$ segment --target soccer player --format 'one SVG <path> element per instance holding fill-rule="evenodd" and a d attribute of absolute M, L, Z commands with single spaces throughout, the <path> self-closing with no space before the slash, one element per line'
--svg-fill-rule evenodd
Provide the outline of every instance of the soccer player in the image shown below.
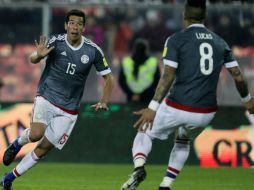
<path fill-rule="evenodd" d="M 156 90 L 155 94 L 148 107 L 135 113 L 142 116 L 133 126 L 139 130 L 134 140 L 132 151 L 134 164 L 134 171 L 126 182 L 122 185 L 121 190 L 134 190 L 146 177 L 145 165 L 148 155 L 152 148 L 152 139 L 157 138 L 163 140 L 167 139 L 170 134 L 175 133 L 176 138 L 169 159 L 168 165 L 165 176 L 159 186 L 159 190 L 171 190 L 173 183 L 182 169 L 188 157 L 190 150 L 190 141 L 194 139 L 197 135 L 201 133 L 214 117 L 217 109 L 216 94 L 217 84 L 222 67 L 226 68 L 232 76 L 235 82 L 237 89 L 246 108 L 250 113 L 254 113 L 254 100 L 249 93 L 246 80 L 240 70 L 238 64 L 226 42 L 203 25 L 206 14 L 206 4 L 205 0 L 187 0 L 185 7 L 183 20 L 185 29 L 172 35 L 166 40 L 163 54 L 164 70 Z M 170 92 L 167 96 L 167 94 L 170 88 Z"/>
<path fill-rule="evenodd" d="M 46 65 L 41 77 L 38 87 L 37 95 L 34 102 L 33 110 L 31 120 L 31 127 L 23 131 L 20 137 L 15 140 L 6 150 L 3 157 L 3 163 L 8 166 L 14 159 L 16 155 L 23 146 L 30 142 L 35 142 L 39 141 L 37 147 L 23 158 L 13 170 L 5 175 L 0 183 L 4 190 L 11 190 L 13 181 L 18 177 L 22 175 L 32 167 L 54 147 L 62 149 L 69 137 L 76 122 L 79 108 L 87 77 L 92 66 L 95 66 L 97 73 L 105 78 L 105 84 L 102 96 L 99 102 L 92 106 L 96 111 L 100 109 L 104 110 L 108 110 L 107 103 L 113 87 L 113 76 L 102 51 L 97 45 L 82 35 L 85 28 L 85 14 L 79 10 L 72 10 L 67 13 L 64 26 L 67 34 L 53 35 L 48 41 L 46 37 L 41 36 L 39 42 L 35 41 L 37 51 L 30 56 L 30 61 L 35 64 L 47 56 Z"/>

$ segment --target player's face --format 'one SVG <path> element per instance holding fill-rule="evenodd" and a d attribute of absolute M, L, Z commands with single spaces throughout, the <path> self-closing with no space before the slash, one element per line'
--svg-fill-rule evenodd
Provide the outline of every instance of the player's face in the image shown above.
<path fill-rule="evenodd" d="M 72 15 L 74 16 L 70 16 L 69 20 L 66 24 L 65 22 L 65 29 L 67 32 L 67 38 L 70 43 L 72 42 L 79 41 L 81 38 L 81 36 L 84 30 L 84 26 L 83 19 L 82 17 L 76 16 Z"/>

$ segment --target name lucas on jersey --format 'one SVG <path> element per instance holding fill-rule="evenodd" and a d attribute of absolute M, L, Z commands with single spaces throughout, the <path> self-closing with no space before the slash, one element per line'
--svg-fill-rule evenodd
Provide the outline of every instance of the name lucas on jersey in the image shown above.
<path fill-rule="evenodd" d="M 205 33 L 196 33 L 197 40 L 198 39 L 208 39 L 212 40 L 213 38 L 211 34 Z"/>

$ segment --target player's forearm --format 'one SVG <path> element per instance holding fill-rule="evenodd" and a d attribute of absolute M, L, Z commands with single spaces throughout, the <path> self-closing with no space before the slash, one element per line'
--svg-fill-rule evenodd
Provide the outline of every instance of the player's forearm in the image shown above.
<path fill-rule="evenodd" d="M 244 76 L 241 72 L 239 68 L 238 67 L 234 67 L 229 70 L 230 73 L 234 79 L 236 87 L 241 97 L 243 98 L 247 96 L 248 96 L 249 93 L 248 86 L 247 82 Z"/>
<path fill-rule="evenodd" d="M 107 103 L 109 99 L 109 98 L 114 86 L 114 79 L 112 75 L 113 74 L 109 74 L 105 76 L 104 75 L 105 84 L 103 89 L 103 93 L 101 98 L 100 101 L 100 102 L 105 103 Z"/>
<path fill-rule="evenodd" d="M 154 94 L 153 100 L 158 102 L 161 103 L 163 99 L 166 95 L 168 91 L 174 80 L 175 76 L 175 69 L 167 66 L 166 65 L 163 73 L 159 81 L 158 85 L 156 89 L 155 96 Z"/>
<path fill-rule="evenodd" d="M 248 96 L 249 92 L 247 82 L 244 78 L 243 80 L 239 81 L 235 80 L 235 84 L 238 91 L 241 97 L 243 98 L 247 96 Z"/>
<path fill-rule="evenodd" d="M 33 52 L 30 57 L 30 62 L 31 62 L 35 64 L 41 61 L 42 58 L 43 60 L 43 57 L 40 57 L 37 52 Z"/>

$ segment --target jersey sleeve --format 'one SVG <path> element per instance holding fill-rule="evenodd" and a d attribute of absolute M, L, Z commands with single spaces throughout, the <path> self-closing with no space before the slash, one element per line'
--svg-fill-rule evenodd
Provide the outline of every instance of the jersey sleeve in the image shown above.
<path fill-rule="evenodd" d="M 49 48 L 53 47 L 57 47 L 56 46 L 57 37 L 54 35 L 50 36 L 49 38 L 47 47 Z M 50 52 L 49 56 L 50 54 L 52 56 L 54 53 L 55 49 L 54 49 Z"/>
<path fill-rule="evenodd" d="M 163 56 L 163 61 L 164 65 L 166 65 L 176 68 L 178 67 L 178 55 L 177 48 L 174 36 L 170 37 L 166 40 L 163 51 L 162 58 Z"/>
<path fill-rule="evenodd" d="M 56 36 L 53 35 L 49 37 L 48 43 L 47 47 L 49 48 L 55 46 L 56 40 L 57 39 Z"/>
<path fill-rule="evenodd" d="M 230 68 L 238 66 L 238 63 L 235 58 L 230 48 L 226 42 L 224 42 L 225 47 L 224 60 L 224 65 L 226 68 Z"/>
<path fill-rule="evenodd" d="M 95 54 L 94 65 L 96 69 L 97 73 L 97 74 L 102 76 L 107 74 L 110 73 L 111 73 L 111 69 L 110 69 L 105 57 L 104 56 L 103 52 L 102 51 L 99 47 L 96 47 L 95 50 Z"/>

